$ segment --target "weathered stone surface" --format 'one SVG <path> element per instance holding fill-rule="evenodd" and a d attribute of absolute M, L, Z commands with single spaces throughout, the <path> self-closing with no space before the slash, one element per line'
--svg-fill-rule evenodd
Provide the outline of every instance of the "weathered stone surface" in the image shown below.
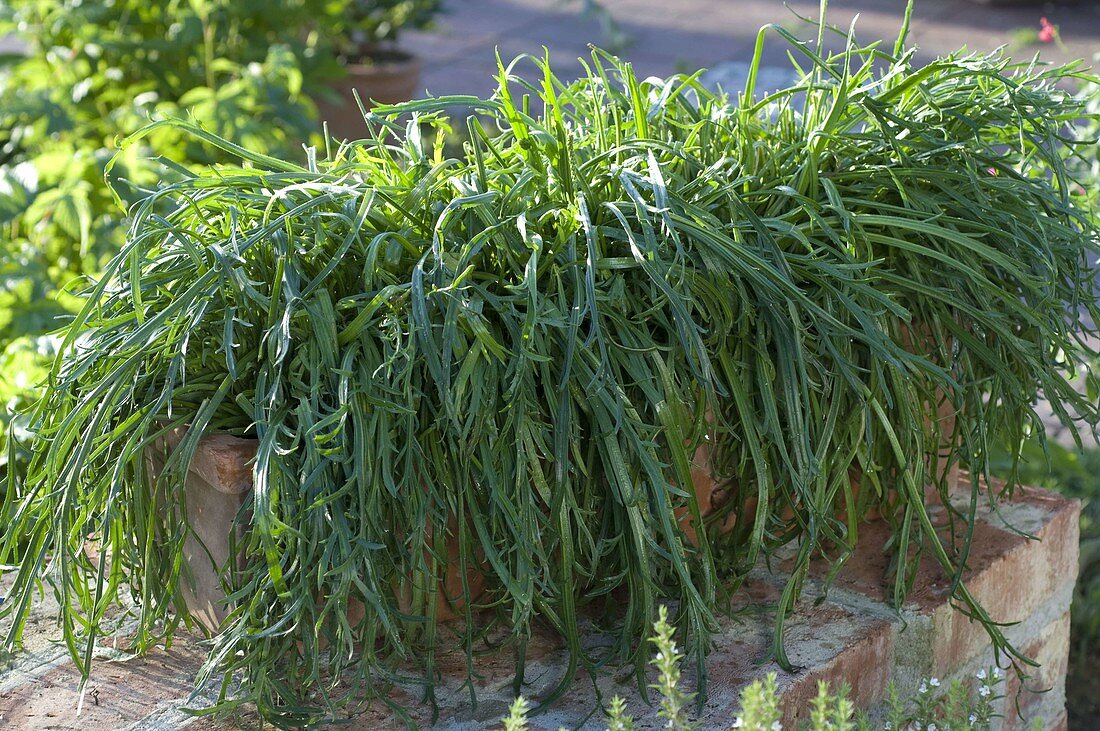
<path fill-rule="evenodd" d="M 52 669 L 32 682 L 0 693 L 0 727 L 8 731 L 78 730 L 82 731 L 127 729 L 148 719 L 155 719 L 175 708 L 180 699 L 186 698 L 192 687 L 191 678 L 202 660 L 196 642 L 175 647 L 170 651 L 156 650 L 145 656 L 114 663 L 101 661 L 94 666 L 81 700 L 80 674 L 72 664 L 66 663 Z M 187 725 L 188 719 L 182 718 L 180 727 Z"/>

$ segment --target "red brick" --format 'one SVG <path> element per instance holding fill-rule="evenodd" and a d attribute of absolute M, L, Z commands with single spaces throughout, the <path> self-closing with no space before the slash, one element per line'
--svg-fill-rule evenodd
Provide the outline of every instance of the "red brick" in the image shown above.
<path fill-rule="evenodd" d="M 888 622 L 882 621 L 867 625 L 858 637 L 832 659 L 801 674 L 783 690 L 782 705 L 784 712 L 784 728 L 796 728 L 797 724 L 809 719 L 809 702 L 817 695 L 819 682 L 824 681 L 834 693 L 846 682 L 850 688 L 849 697 L 858 708 L 869 708 L 885 697 L 893 664 L 894 646 L 894 629 Z"/>
<path fill-rule="evenodd" d="M 964 580 L 966 586 L 994 621 L 1008 623 L 1023 622 L 1059 591 L 1072 584 L 1077 574 L 1080 502 L 1033 490 L 1021 489 L 1012 504 L 1036 509 L 1043 521 L 1034 531 L 1037 542 L 980 521 L 976 528 L 968 563 L 971 568 Z M 988 635 L 980 623 L 969 619 L 948 604 L 941 604 L 930 611 L 926 602 L 921 608 L 932 615 L 934 636 L 938 638 L 933 663 L 933 673 L 945 677 L 989 646 Z M 946 587 L 946 576 L 940 572 L 940 586 Z"/>
<path fill-rule="evenodd" d="M 1004 730 L 1009 731 L 1030 729 L 1030 723 L 1037 718 L 1044 719 L 1043 728 L 1049 728 L 1059 715 L 1064 714 L 1065 680 L 1068 663 L 1070 632 L 1070 615 L 1068 611 L 1047 626 L 1021 650 L 1025 655 L 1039 663 L 1038 668 L 1026 668 L 1029 677 L 1023 684 L 1015 673 L 1009 672 L 1005 686 Z"/>

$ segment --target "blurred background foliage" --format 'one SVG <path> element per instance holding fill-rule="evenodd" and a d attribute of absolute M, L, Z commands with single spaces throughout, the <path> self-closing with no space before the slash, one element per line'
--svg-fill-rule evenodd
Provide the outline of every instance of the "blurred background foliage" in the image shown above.
<path fill-rule="evenodd" d="M 124 241 L 127 224 L 125 210 L 161 182 L 177 178 L 180 169 L 241 161 L 167 127 L 124 149 L 110 174 L 118 200 L 105 183 L 106 164 L 119 152 L 120 141 L 158 117 L 190 117 L 205 128 L 254 152 L 300 159 L 303 145 L 322 143 L 313 99 L 325 97 L 327 85 L 344 74 L 338 57 L 353 42 L 392 42 L 403 27 L 425 27 L 441 8 L 438 0 L 0 0 L 0 37 L 15 35 L 25 52 L 0 54 L 0 402 L 6 405 L 0 420 L 0 443 L 6 445 L 13 415 L 35 395 L 55 346 L 50 336 L 79 305 L 81 292 Z M 1 450 L 4 464 L 23 455 L 18 444 Z"/>

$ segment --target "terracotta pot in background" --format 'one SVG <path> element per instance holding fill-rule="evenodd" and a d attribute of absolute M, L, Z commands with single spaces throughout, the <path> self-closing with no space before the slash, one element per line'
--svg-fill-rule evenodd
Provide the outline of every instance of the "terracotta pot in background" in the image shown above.
<path fill-rule="evenodd" d="M 363 63 L 351 63 L 346 66 L 347 75 L 331 86 L 333 99 L 320 98 L 316 100 L 320 121 L 328 123 L 329 136 L 339 139 L 361 139 L 366 131 L 362 113 L 353 92 L 357 92 L 364 106 L 370 110 L 372 101 L 381 104 L 391 104 L 407 101 L 417 94 L 421 68 L 421 59 L 398 49 L 372 49 L 365 53 Z"/>

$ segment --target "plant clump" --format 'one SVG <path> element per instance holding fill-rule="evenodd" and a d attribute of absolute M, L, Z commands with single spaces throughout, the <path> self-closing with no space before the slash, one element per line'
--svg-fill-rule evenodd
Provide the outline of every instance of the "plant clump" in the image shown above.
<path fill-rule="evenodd" d="M 439 98 L 374 110 L 367 138 L 298 164 L 247 151 L 185 122 L 174 125 L 250 164 L 188 174 L 135 207 L 130 236 L 65 334 L 45 395 L 32 414 L 37 440 L 27 481 L 9 485 L 0 516 L 29 539 L 0 544 L 0 563 L 21 562 L 2 614 L 12 625 L 7 644 L 16 645 L 39 578 L 47 576 L 60 601 L 64 636 L 85 671 L 108 612 L 123 591 L 135 597 L 138 651 L 167 640 L 183 621 L 184 476 L 203 433 L 223 432 L 257 439 L 253 492 L 233 534 L 242 559 L 222 570 L 229 614 L 215 634 L 199 681 L 223 680 L 216 710 L 248 702 L 283 726 L 315 722 L 418 674 L 430 702 L 438 652 L 459 646 L 472 656 L 502 632 L 521 672 L 533 623 L 551 626 L 570 651 L 562 692 L 579 669 L 631 663 L 645 685 L 645 636 L 668 599 L 687 655 L 705 679 L 705 658 L 721 607 L 763 552 L 794 545 L 794 575 L 781 600 L 775 647 L 783 665 L 782 623 L 815 557 L 842 566 L 870 515 L 891 524 L 893 602 L 902 602 L 924 551 L 948 571 L 959 607 L 985 623 L 997 651 L 1023 661 L 969 593 L 962 578 L 977 505 L 986 495 L 990 444 L 1016 445 L 1042 424 L 1033 404 L 1043 394 L 1066 421 L 1095 426 L 1098 409 L 1072 387 L 1077 367 L 1091 354 L 1077 311 L 1099 311 L 1091 263 L 1099 244 L 1058 149 L 1081 107 L 1055 85 L 1080 70 L 1014 64 L 998 55 L 957 55 L 918 68 L 901 37 L 893 53 L 844 37 L 835 54 L 777 28 L 805 67 L 793 86 L 758 98 L 753 89 L 766 32 L 737 105 L 687 76 L 639 80 L 627 64 L 596 50 L 579 81 L 557 79 L 547 60 L 526 58 L 500 69 L 499 88 L 490 99 Z M 455 104 L 472 106 L 462 154 L 443 154 Z M 187 434 L 155 475 L 147 455 L 181 426 Z M 950 499 L 950 473 L 959 464 L 972 471 L 961 500 Z M 610 639 L 597 647 L 581 642 L 582 616 Z M 702 466 L 719 486 L 708 493 L 692 479 Z M 92 563 L 83 549 L 90 535 L 108 559 Z M 928 503 L 945 506 L 949 525 L 935 526 Z"/>

